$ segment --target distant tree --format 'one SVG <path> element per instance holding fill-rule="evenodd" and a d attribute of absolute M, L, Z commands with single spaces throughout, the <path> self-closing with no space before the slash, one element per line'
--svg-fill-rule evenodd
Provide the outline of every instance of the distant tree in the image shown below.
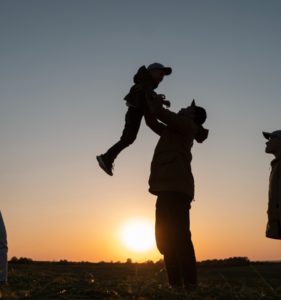
<path fill-rule="evenodd" d="M 155 264 L 162 267 L 164 264 L 164 260 L 163 259 L 159 259 Z"/>
<path fill-rule="evenodd" d="M 33 260 L 30 258 L 22 257 L 18 258 L 16 257 L 12 257 L 10 261 L 11 263 L 24 264 L 28 264 L 33 263 Z"/>
<path fill-rule="evenodd" d="M 18 258 L 15 256 L 11 258 L 10 261 L 12 263 L 17 263 L 18 262 Z"/>
<path fill-rule="evenodd" d="M 63 259 L 58 261 L 60 262 L 58 263 L 63 264 L 67 264 L 69 262 L 65 259 Z"/>
<path fill-rule="evenodd" d="M 132 259 L 131 258 L 127 258 L 126 263 L 127 264 L 132 264 Z"/>
<path fill-rule="evenodd" d="M 207 260 L 200 262 L 199 265 L 205 266 L 222 267 L 241 266 L 249 265 L 250 264 L 250 260 L 246 257 L 231 257 L 229 258 L 223 259 L 219 259 Z"/>

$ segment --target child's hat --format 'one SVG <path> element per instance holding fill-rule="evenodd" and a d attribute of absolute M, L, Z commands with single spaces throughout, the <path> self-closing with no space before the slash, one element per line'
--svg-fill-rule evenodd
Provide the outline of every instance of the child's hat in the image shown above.
<path fill-rule="evenodd" d="M 166 67 L 163 65 L 159 63 L 154 63 L 150 64 L 147 68 L 149 70 L 155 70 L 153 69 L 163 70 L 165 74 L 166 75 L 170 75 L 172 72 L 172 68 L 170 67 Z"/>
<path fill-rule="evenodd" d="M 264 137 L 267 139 L 274 138 L 274 137 L 277 138 L 281 139 L 281 130 L 276 130 L 278 131 L 273 131 L 272 133 L 266 132 L 262 132 Z"/>

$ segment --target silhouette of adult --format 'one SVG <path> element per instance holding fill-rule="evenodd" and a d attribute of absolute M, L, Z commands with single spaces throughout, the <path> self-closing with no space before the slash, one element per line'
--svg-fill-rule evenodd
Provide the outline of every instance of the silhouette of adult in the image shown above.
<path fill-rule="evenodd" d="M 5 226 L 1 212 L 0 210 L 0 285 L 5 284 L 7 281 L 7 253 L 8 249 L 7 244 L 7 236 Z"/>
<path fill-rule="evenodd" d="M 266 237 L 281 240 L 281 130 L 277 130 L 273 132 L 263 132 L 264 137 L 267 139 L 265 153 L 273 154 L 275 158 L 271 161 L 271 171 L 269 179 L 268 205 L 267 213 L 268 219 L 266 230 Z"/>
<path fill-rule="evenodd" d="M 156 208 L 156 221 L 155 228 L 156 242 L 159 252 L 163 254 L 169 282 L 172 287 L 184 287 L 188 289 L 196 287 L 197 281 L 196 259 L 193 244 L 191 238 L 189 212 L 194 195 L 194 181 L 191 169 L 191 163 L 192 157 L 191 150 L 194 140 L 201 143 L 208 137 L 208 130 L 202 126 L 206 119 L 206 111 L 201 107 L 196 106 L 194 100 L 190 106 L 182 109 L 177 113 L 172 112 L 161 105 L 161 101 L 153 101 L 148 101 L 152 115 L 162 122 L 158 127 L 158 132 L 160 138 L 156 146 L 151 164 L 151 171 L 149 181 L 149 190 L 152 194 L 157 195 Z"/>

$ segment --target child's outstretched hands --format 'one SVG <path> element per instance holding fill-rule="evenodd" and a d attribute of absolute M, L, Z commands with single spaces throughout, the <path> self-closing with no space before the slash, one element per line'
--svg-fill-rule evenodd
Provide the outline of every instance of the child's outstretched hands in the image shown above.
<path fill-rule="evenodd" d="M 164 105 L 168 107 L 170 107 L 170 101 L 166 100 L 166 99 L 165 95 L 161 94 L 158 94 L 151 97 L 147 97 L 147 101 L 149 108 L 151 112 L 154 112 L 162 108 L 163 106 Z"/>
<path fill-rule="evenodd" d="M 153 97 L 159 98 L 158 102 L 159 101 L 162 101 L 162 105 L 165 105 L 166 107 L 170 107 L 171 104 L 169 100 L 166 100 L 166 96 L 163 94 L 159 94 Z"/>

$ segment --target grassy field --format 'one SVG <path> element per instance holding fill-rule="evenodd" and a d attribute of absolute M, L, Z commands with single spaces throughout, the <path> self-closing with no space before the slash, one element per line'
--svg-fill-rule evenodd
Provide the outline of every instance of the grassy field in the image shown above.
<path fill-rule="evenodd" d="M 117 299 L 132 299 L 139 300 L 162 299 L 175 299 L 236 300 L 281 299 L 281 263 L 253 263 L 243 266 L 198 265 L 199 286 L 196 291 L 173 290 L 168 287 L 165 270 L 161 263 L 154 264 L 150 263 L 139 264 L 131 263 L 67 263 L 33 262 L 27 264 L 13 263 L 9 264 L 9 286 L 0 289 L 0 299 Z"/>

